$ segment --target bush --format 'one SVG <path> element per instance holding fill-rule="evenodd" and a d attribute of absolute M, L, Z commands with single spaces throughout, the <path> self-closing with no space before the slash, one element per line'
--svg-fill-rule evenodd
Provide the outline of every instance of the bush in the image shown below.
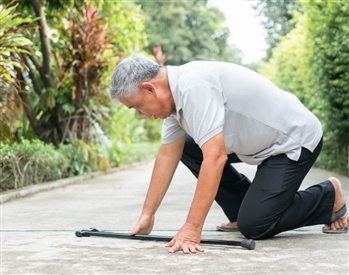
<path fill-rule="evenodd" d="M 339 148 L 334 140 L 336 138 L 328 134 L 324 138 L 324 143 L 322 151 L 315 163 L 316 167 L 324 169 L 329 170 L 345 175 L 349 175 L 348 161 L 345 156 L 349 155 L 349 148 Z"/>
<path fill-rule="evenodd" d="M 349 130 L 349 74 L 348 70 L 349 64 L 349 1 L 313 1 L 304 1 L 305 11 L 308 15 L 310 20 L 309 31 L 314 42 L 314 53 L 312 56 L 312 71 L 315 81 L 314 89 L 323 102 L 320 117 L 324 123 L 324 137 L 326 141 L 324 149 L 328 166 L 349 175 L 349 140 L 348 136 Z"/>
<path fill-rule="evenodd" d="M 109 171 L 112 167 L 117 167 L 131 163 L 152 159 L 155 155 L 158 149 L 159 143 L 137 143 L 125 145 L 115 144 L 110 148 L 97 144 L 87 144 L 80 140 L 71 140 L 69 144 L 61 145 L 56 149 L 53 145 L 46 144 L 39 140 L 29 141 L 25 140 L 20 143 L 6 144 L 0 144 L 0 188 L 1 192 L 11 189 L 16 189 L 31 185 L 73 176 L 81 175 L 100 170 L 105 172 Z"/>
<path fill-rule="evenodd" d="M 67 168 L 68 174 L 70 176 L 76 176 L 81 175 L 97 170 L 98 166 L 97 154 L 93 151 L 89 145 L 80 140 L 75 139 L 71 140 L 69 144 L 61 144 L 58 149 L 58 152 L 69 160 L 69 164 Z"/>
<path fill-rule="evenodd" d="M 3 191 L 14 188 L 18 188 L 47 181 L 53 180 L 68 176 L 68 171 L 69 159 L 60 153 L 56 151 L 52 145 L 45 144 L 38 140 L 35 140 L 31 142 L 24 140 L 23 142 L 16 144 L 0 144 L 0 174 L 1 172 L 0 185 L 1 191 Z"/>
<path fill-rule="evenodd" d="M 155 157 L 158 151 L 159 147 L 159 143 L 150 143 L 144 142 L 142 143 L 138 143 L 125 145 L 121 147 L 113 146 L 112 150 L 110 150 L 111 154 L 109 157 L 113 166 L 121 166 L 133 163 L 142 161 L 149 160 Z M 115 154 L 116 151 L 118 162 L 114 161 L 112 154 L 116 155 Z"/>
<path fill-rule="evenodd" d="M 118 143 L 118 146 L 122 146 L 122 144 L 127 144 L 149 142 L 158 142 L 161 138 L 161 129 L 162 121 L 158 119 L 148 118 L 150 119 L 140 119 L 138 113 L 133 109 L 128 109 L 124 105 L 120 104 L 110 109 L 111 119 L 108 123 L 108 127 L 105 130 L 106 135 L 113 141 Z"/>

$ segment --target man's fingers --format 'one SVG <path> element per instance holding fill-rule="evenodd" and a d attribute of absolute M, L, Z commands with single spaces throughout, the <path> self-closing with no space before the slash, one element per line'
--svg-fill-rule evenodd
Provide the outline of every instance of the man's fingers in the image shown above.
<path fill-rule="evenodd" d="M 136 235 L 136 232 L 133 230 L 127 233 L 127 234 L 131 236 Z"/>
<path fill-rule="evenodd" d="M 174 239 L 173 239 L 164 246 L 166 247 L 172 247 L 175 243 Z"/>
<path fill-rule="evenodd" d="M 170 242 L 166 244 L 166 247 L 170 247 L 169 252 L 170 253 L 174 253 L 180 250 L 181 250 L 181 246 L 180 241 L 177 240 L 175 236 Z"/>
<path fill-rule="evenodd" d="M 131 231 L 130 230 L 127 234 L 131 236 L 138 234 L 139 234 L 140 229 L 136 226 L 137 227 L 134 227 Z"/>
<path fill-rule="evenodd" d="M 194 254 L 198 252 L 204 252 L 204 250 L 199 244 L 193 243 L 178 243 L 173 240 L 165 245 L 167 246 L 165 247 L 172 247 L 169 249 L 169 253 L 174 253 L 181 250 L 186 254 L 190 254 L 190 253 Z"/>
<path fill-rule="evenodd" d="M 195 249 L 200 252 L 204 252 L 204 250 L 199 244 L 195 244 Z"/>
<path fill-rule="evenodd" d="M 196 249 L 195 249 L 194 245 L 190 244 L 183 244 L 182 247 L 183 253 L 187 254 L 192 253 L 196 254 L 194 253 L 196 253 Z"/>
<path fill-rule="evenodd" d="M 169 253 L 174 253 L 182 249 L 181 248 L 181 247 L 177 245 L 178 246 L 173 246 L 169 249 Z"/>

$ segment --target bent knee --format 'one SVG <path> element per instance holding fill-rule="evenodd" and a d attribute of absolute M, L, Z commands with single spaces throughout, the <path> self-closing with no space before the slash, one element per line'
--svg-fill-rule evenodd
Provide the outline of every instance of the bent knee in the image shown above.
<path fill-rule="evenodd" d="M 238 217 L 237 222 L 237 223 L 239 230 L 244 237 L 248 239 L 252 239 L 259 240 L 269 238 L 275 235 L 275 233 L 273 233 L 273 229 L 272 226 L 260 223 L 255 221 L 248 218 L 242 218 Z"/>

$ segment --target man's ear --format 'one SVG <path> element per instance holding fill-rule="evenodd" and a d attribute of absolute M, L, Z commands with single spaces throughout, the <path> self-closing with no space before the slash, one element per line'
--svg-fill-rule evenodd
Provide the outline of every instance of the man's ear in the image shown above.
<path fill-rule="evenodd" d="M 155 88 L 153 84 L 150 82 L 143 82 L 141 85 L 141 87 L 142 91 L 143 91 L 147 93 L 153 93 L 155 92 Z"/>

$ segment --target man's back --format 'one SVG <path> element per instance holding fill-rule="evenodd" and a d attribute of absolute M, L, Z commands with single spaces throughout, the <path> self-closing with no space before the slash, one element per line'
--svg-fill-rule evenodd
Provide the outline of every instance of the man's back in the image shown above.
<path fill-rule="evenodd" d="M 281 153 L 287 153 L 290 159 L 297 160 L 302 146 L 312 151 L 318 143 L 322 135 L 321 126 L 317 118 L 293 95 L 280 89 L 266 78 L 247 68 L 233 64 L 221 62 L 195 61 L 178 67 L 168 67 L 170 84 L 177 108 L 177 112 L 181 113 L 177 119 L 181 127 L 185 129 L 198 143 L 202 143 L 213 136 L 221 125 L 225 140 L 227 153 L 236 153 L 243 161 L 253 164 L 257 164 L 267 157 Z"/>

